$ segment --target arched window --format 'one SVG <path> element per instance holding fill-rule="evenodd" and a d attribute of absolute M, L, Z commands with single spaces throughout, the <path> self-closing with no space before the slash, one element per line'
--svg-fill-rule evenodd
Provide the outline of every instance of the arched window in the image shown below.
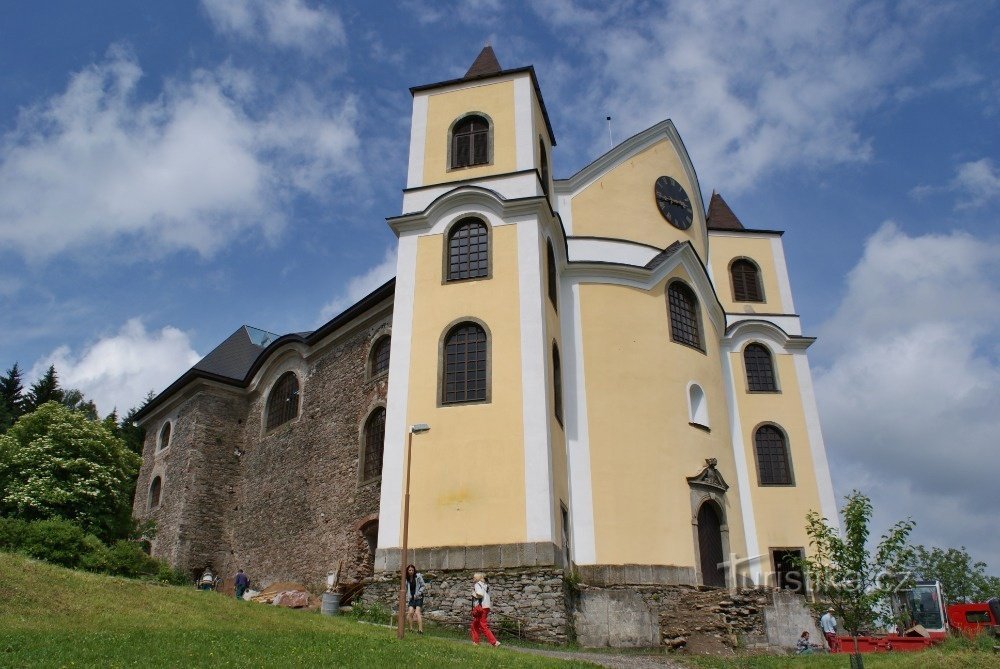
<path fill-rule="evenodd" d="M 703 350 L 700 337 L 697 299 L 691 289 L 681 281 L 675 281 L 668 287 L 668 305 L 671 333 L 671 339 L 676 342 L 689 345 Z"/>
<path fill-rule="evenodd" d="M 386 411 L 384 407 L 378 407 L 370 415 L 365 424 L 364 433 L 363 480 L 367 481 L 381 476 L 383 460 Z"/>
<path fill-rule="evenodd" d="M 539 155 L 540 175 L 543 191 L 547 195 L 549 191 L 549 167 L 547 153 L 544 143 L 540 137 L 539 142 Z"/>
<path fill-rule="evenodd" d="M 553 393 L 554 415 L 561 425 L 563 421 L 561 366 L 559 351 L 557 346 L 553 343 L 552 350 L 553 384 Z"/>
<path fill-rule="evenodd" d="M 699 384 L 691 384 L 688 389 L 689 395 L 689 422 L 694 425 L 708 428 L 709 424 L 707 402 L 704 391 Z"/>
<path fill-rule="evenodd" d="M 160 432 L 157 446 L 157 450 L 162 450 L 168 447 L 169 445 L 171 433 L 171 423 L 168 421 L 163 424 Z"/>
<path fill-rule="evenodd" d="M 758 267 L 752 261 L 745 259 L 738 259 L 733 262 L 730 267 L 735 302 L 763 302 L 764 298 L 760 280 Z"/>
<path fill-rule="evenodd" d="M 299 387 L 296 375 L 292 372 L 287 372 L 278 379 L 273 387 L 267 402 L 267 418 L 266 425 L 267 429 L 272 429 L 295 418 L 298 414 L 299 402 Z"/>
<path fill-rule="evenodd" d="M 748 390 L 753 392 L 770 391 L 776 391 L 777 387 L 772 358 L 770 353 L 766 346 L 754 343 L 747 346 L 744 350 L 744 359 L 747 377 Z"/>
<path fill-rule="evenodd" d="M 480 325 L 472 322 L 463 322 L 453 327 L 445 337 L 443 351 L 443 386 L 442 403 L 447 404 L 486 401 L 488 392 L 488 377 L 487 373 L 488 351 L 488 344 L 486 332 Z"/>
<path fill-rule="evenodd" d="M 451 168 L 457 168 L 485 164 L 489 163 L 489 123 L 486 118 L 478 115 L 471 115 L 461 119 L 454 125 L 452 136 L 452 157 Z"/>
<path fill-rule="evenodd" d="M 389 371 L 390 347 L 391 341 L 390 336 L 382 336 L 371 349 L 369 371 L 371 377 L 375 377 Z"/>
<path fill-rule="evenodd" d="M 160 504 L 162 484 L 162 479 L 157 475 L 151 482 L 148 495 L 148 508 L 152 510 L 156 509 Z"/>
<path fill-rule="evenodd" d="M 547 277 L 548 295 L 553 307 L 557 309 L 557 296 L 558 290 L 557 283 L 556 264 L 551 239 L 547 243 Z"/>
<path fill-rule="evenodd" d="M 764 425 L 757 429 L 754 437 L 760 485 L 794 485 L 791 465 L 785 438 L 781 430 L 771 425 Z"/>
<path fill-rule="evenodd" d="M 488 276 L 489 268 L 489 232 L 485 223 L 479 219 L 468 218 L 460 221 L 451 228 L 448 237 L 448 251 L 449 257 L 447 275 L 449 281 L 484 277 Z"/>

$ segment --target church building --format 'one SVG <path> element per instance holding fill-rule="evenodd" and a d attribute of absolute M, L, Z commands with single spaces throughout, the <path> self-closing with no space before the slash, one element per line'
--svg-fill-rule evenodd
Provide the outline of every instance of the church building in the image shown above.
<path fill-rule="evenodd" d="M 806 351 L 815 339 L 801 333 L 779 231 L 745 226 L 716 192 L 706 207 L 695 170 L 675 125 L 668 119 L 632 136 L 566 179 L 555 179 L 549 167 L 557 143 L 533 67 L 503 69 L 487 46 L 463 78 L 413 88 L 410 145 L 401 213 L 386 220 L 398 239 L 396 277 L 313 332 L 278 335 L 244 325 L 141 410 L 147 435 L 134 512 L 158 521 L 153 555 L 195 572 L 209 565 L 228 574 L 243 566 L 258 583 L 288 579 L 316 584 L 343 560 L 347 578 L 389 582 L 398 577 L 405 519 L 410 562 L 441 575 L 470 573 L 567 575 L 594 585 L 792 585 L 786 558 L 809 550 L 803 522 L 808 510 L 837 515 Z"/>

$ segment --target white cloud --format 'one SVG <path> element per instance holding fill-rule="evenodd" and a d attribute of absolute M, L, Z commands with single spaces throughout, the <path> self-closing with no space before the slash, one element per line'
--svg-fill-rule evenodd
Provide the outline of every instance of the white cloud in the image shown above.
<path fill-rule="evenodd" d="M 156 99 L 139 102 L 136 87 L 142 74 L 138 62 L 122 47 L 112 47 L 106 59 L 72 76 L 65 92 L 22 112 L 14 128 L 0 141 L 0 244 L 9 245 L 29 258 L 39 259 L 80 247 L 107 249 L 108 241 L 130 240 L 137 251 L 155 255 L 186 248 L 208 256 L 237 235 L 255 232 L 271 239 L 285 226 L 284 204 L 294 195 L 330 196 L 332 179 L 358 174 L 355 98 L 348 96 L 321 98 L 298 88 L 273 100 L 257 95 L 253 75 L 227 66 L 215 71 L 197 70 L 189 81 L 169 81 Z"/>
<path fill-rule="evenodd" d="M 150 390 L 160 392 L 201 358 L 192 348 L 188 334 L 168 325 L 157 332 L 147 332 L 140 318 L 134 318 L 126 322 L 116 334 L 96 341 L 77 354 L 67 346 L 61 346 L 33 366 L 27 378 L 36 379 L 51 365 L 55 365 L 61 387 L 80 389 L 85 397 L 94 401 L 103 416 L 116 407 L 121 414 L 140 404 Z"/>
<path fill-rule="evenodd" d="M 391 247 L 387 249 L 381 262 L 363 273 L 349 279 L 344 290 L 322 308 L 320 314 L 319 323 L 324 323 L 340 313 L 383 284 L 395 275 L 396 269 L 396 249 Z"/>
<path fill-rule="evenodd" d="M 820 330 L 820 346 L 827 351 L 828 363 L 816 371 L 816 390 L 835 481 L 844 493 L 857 486 L 873 497 L 883 523 L 911 516 L 918 522 L 916 540 L 950 546 L 966 545 L 974 555 L 1000 570 L 1000 535 L 993 531 L 1000 508 L 1000 490 L 996 485 L 996 435 L 1000 433 L 997 399 L 1000 395 L 1000 361 L 996 358 L 1000 336 L 1000 291 L 994 279 L 1000 267 L 1000 243 L 959 233 L 911 237 L 888 223 L 868 240 L 863 257 L 848 276 L 847 294 L 832 318 Z"/>
<path fill-rule="evenodd" d="M 892 90 L 921 58 L 921 40 L 944 10 L 921 6 L 899 6 L 885 2 L 798 3 L 793 11 L 781 0 L 750 3 L 732 0 L 711 3 L 679 2 L 653 6 L 639 1 L 624 0 L 600 6 L 568 0 L 535 5 L 536 11 L 588 59 L 574 68 L 589 74 L 551 87 L 579 131 L 593 139 L 587 154 L 607 149 L 607 133 L 601 122 L 606 114 L 613 115 L 616 142 L 667 117 L 672 118 L 692 153 L 704 188 L 743 189 L 774 170 L 870 160 L 874 151 L 859 122 L 867 112 L 892 98 Z"/>
<path fill-rule="evenodd" d="M 246 40 L 258 40 L 263 39 L 276 46 L 288 49 L 297 49 L 307 53 L 319 54 L 331 48 L 346 44 L 346 35 L 342 21 L 337 13 L 328 8 L 311 6 L 302 0 L 202 0 L 202 4 L 216 29 L 221 33 L 233 35 Z"/>
<path fill-rule="evenodd" d="M 959 208 L 969 208 L 981 206 L 995 199 L 1000 198 L 1000 173 L 991 159 L 985 158 L 977 161 L 964 163 L 959 166 L 951 186 L 966 198 L 958 204 Z"/>

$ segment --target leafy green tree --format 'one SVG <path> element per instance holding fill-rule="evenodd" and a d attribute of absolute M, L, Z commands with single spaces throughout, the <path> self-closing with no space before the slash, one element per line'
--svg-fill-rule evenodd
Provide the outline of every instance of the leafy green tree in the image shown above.
<path fill-rule="evenodd" d="M 65 391 L 61 402 L 66 406 L 72 410 L 83 413 L 89 420 L 98 420 L 99 416 L 95 403 L 91 400 L 86 399 L 81 391 L 77 389 L 70 389 Z"/>
<path fill-rule="evenodd" d="M 48 369 L 38 381 L 32 385 L 26 397 L 24 409 L 26 413 L 35 410 L 40 407 L 45 403 L 50 401 L 63 402 L 65 397 L 64 391 L 60 388 L 56 371 L 54 365 L 50 365 Z"/>
<path fill-rule="evenodd" d="M 83 414 L 71 410 L 57 402 L 47 402 L 33 412 L 22 417 L 0 440 L 0 515 L 15 516 L 28 520 L 62 517 L 74 521 L 103 539 L 118 538 L 129 531 L 131 524 L 131 491 L 142 460 L 127 448 L 123 440 L 113 435 L 101 422 L 88 420 Z"/>
<path fill-rule="evenodd" d="M 13 423 L 15 419 L 13 414 L 8 407 L 5 400 L 0 396 L 0 435 L 4 434 Z"/>
<path fill-rule="evenodd" d="M 24 407 L 24 402 L 22 374 L 16 361 L 5 375 L 0 376 L 0 400 L 12 417 L 11 423 L 15 420 L 23 413 Z"/>
<path fill-rule="evenodd" d="M 119 436 L 123 439 L 130 450 L 140 456 L 144 448 L 145 430 L 135 421 L 135 417 L 141 409 L 145 407 L 155 396 L 154 392 L 150 391 L 140 406 L 131 408 L 122 419 L 119 424 Z"/>
<path fill-rule="evenodd" d="M 810 556 L 797 561 L 818 594 L 831 604 L 839 621 L 854 639 L 855 653 L 858 653 L 858 637 L 862 630 L 869 630 L 874 626 L 888 598 L 900 586 L 900 575 L 904 574 L 912 552 L 906 540 L 916 524 L 910 519 L 897 522 L 881 537 L 873 553 L 869 549 L 870 526 L 873 510 L 871 499 L 856 490 L 847 496 L 842 512 L 843 534 L 824 517 L 814 511 L 807 513 L 806 530 L 811 546 Z"/>
<path fill-rule="evenodd" d="M 973 559 L 964 546 L 958 549 L 953 548 L 943 549 L 935 547 L 927 548 L 922 545 L 918 545 L 913 548 L 913 553 L 907 566 L 915 580 L 940 581 L 947 603 L 974 602 L 981 602 L 991 597 L 1000 596 L 1000 578 L 986 574 L 986 564 Z"/>

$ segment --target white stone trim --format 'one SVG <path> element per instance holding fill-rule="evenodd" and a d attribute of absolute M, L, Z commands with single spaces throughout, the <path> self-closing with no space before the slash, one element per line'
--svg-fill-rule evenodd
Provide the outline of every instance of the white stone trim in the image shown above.
<path fill-rule="evenodd" d="M 567 238 L 573 234 L 572 195 L 563 193 L 551 198 L 554 204 L 554 211 L 559 215 Z"/>
<path fill-rule="evenodd" d="M 527 542 L 554 541 L 554 522 L 551 498 L 552 476 L 550 437 L 547 418 L 550 414 L 548 361 L 544 322 L 544 304 L 542 290 L 539 226 L 536 222 L 523 222 L 517 226 L 520 324 L 525 503 Z"/>
<path fill-rule="evenodd" d="M 426 128 L 428 109 L 428 95 L 414 95 L 412 110 L 409 157 L 407 177 L 407 188 L 415 188 L 423 185 L 423 177 L 425 157 L 426 135 Z M 404 198 L 404 212 L 406 211 Z"/>
<path fill-rule="evenodd" d="M 738 409 L 736 381 L 730 360 L 731 347 L 724 344 L 721 348 L 721 357 L 724 377 L 726 381 L 725 385 L 733 452 L 747 553 L 747 558 L 753 558 L 759 555 L 760 550 L 752 498 L 751 483 L 742 430 L 742 424 Z M 750 579 L 757 584 L 761 583 L 761 566 L 759 560 L 749 560 Z"/>
<path fill-rule="evenodd" d="M 624 240 L 569 237 L 567 241 L 568 245 L 568 254 L 570 262 L 608 262 L 643 267 L 661 252 L 652 247 Z"/>
<path fill-rule="evenodd" d="M 800 317 L 796 315 L 766 315 L 751 313 L 734 313 L 730 312 L 726 314 L 727 329 L 737 323 L 748 321 L 765 321 L 773 324 L 780 328 L 788 335 L 799 336 L 802 334 Z"/>
<path fill-rule="evenodd" d="M 536 168 L 534 156 L 535 136 L 532 119 L 533 115 L 533 89 L 530 77 L 523 77 L 514 81 L 514 111 L 515 133 L 515 150 L 516 168 L 521 171 Z"/>
<path fill-rule="evenodd" d="M 543 195 L 538 179 L 533 171 L 527 171 L 482 178 L 475 181 L 475 186 L 495 191 L 503 199 L 515 199 L 539 196 Z M 403 214 L 410 214 L 423 212 L 438 198 L 456 189 L 456 185 L 452 182 L 403 193 Z"/>
<path fill-rule="evenodd" d="M 589 446 L 589 432 L 584 361 L 583 333 L 579 284 L 560 281 L 560 319 L 562 330 L 574 336 L 563 338 L 564 405 L 571 506 L 572 544 L 574 560 L 578 565 L 597 564 L 591 465 Z"/>
<path fill-rule="evenodd" d="M 776 236 L 771 239 L 771 245 L 774 265 L 780 294 L 782 311 L 789 313 L 795 313 L 795 309 L 793 301 L 790 282 L 785 257 L 783 251 L 783 244 L 780 236 Z"/>
<path fill-rule="evenodd" d="M 412 334 L 417 247 L 418 234 L 401 235 L 398 242 L 395 298 L 390 349 L 390 367 L 386 401 L 386 421 L 379 515 L 378 548 L 399 548 L 401 541 L 401 525 L 405 447 L 407 435 L 407 413 Z"/>
<path fill-rule="evenodd" d="M 839 528 L 839 519 L 819 416 L 814 391 L 809 362 L 805 351 L 797 351 L 793 357 L 805 420 L 816 480 L 820 498 L 821 512 L 832 525 Z"/>
<path fill-rule="evenodd" d="M 389 225 L 398 236 L 408 232 L 417 232 L 423 234 L 439 234 L 443 231 L 442 218 L 456 212 L 467 212 L 489 217 L 495 226 L 514 224 L 521 220 L 535 219 L 548 213 L 548 207 L 545 200 L 540 197 L 516 200 L 505 200 L 495 192 L 478 186 L 464 185 L 450 191 L 436 200 L 422 212 L 386 219 Z"/>

